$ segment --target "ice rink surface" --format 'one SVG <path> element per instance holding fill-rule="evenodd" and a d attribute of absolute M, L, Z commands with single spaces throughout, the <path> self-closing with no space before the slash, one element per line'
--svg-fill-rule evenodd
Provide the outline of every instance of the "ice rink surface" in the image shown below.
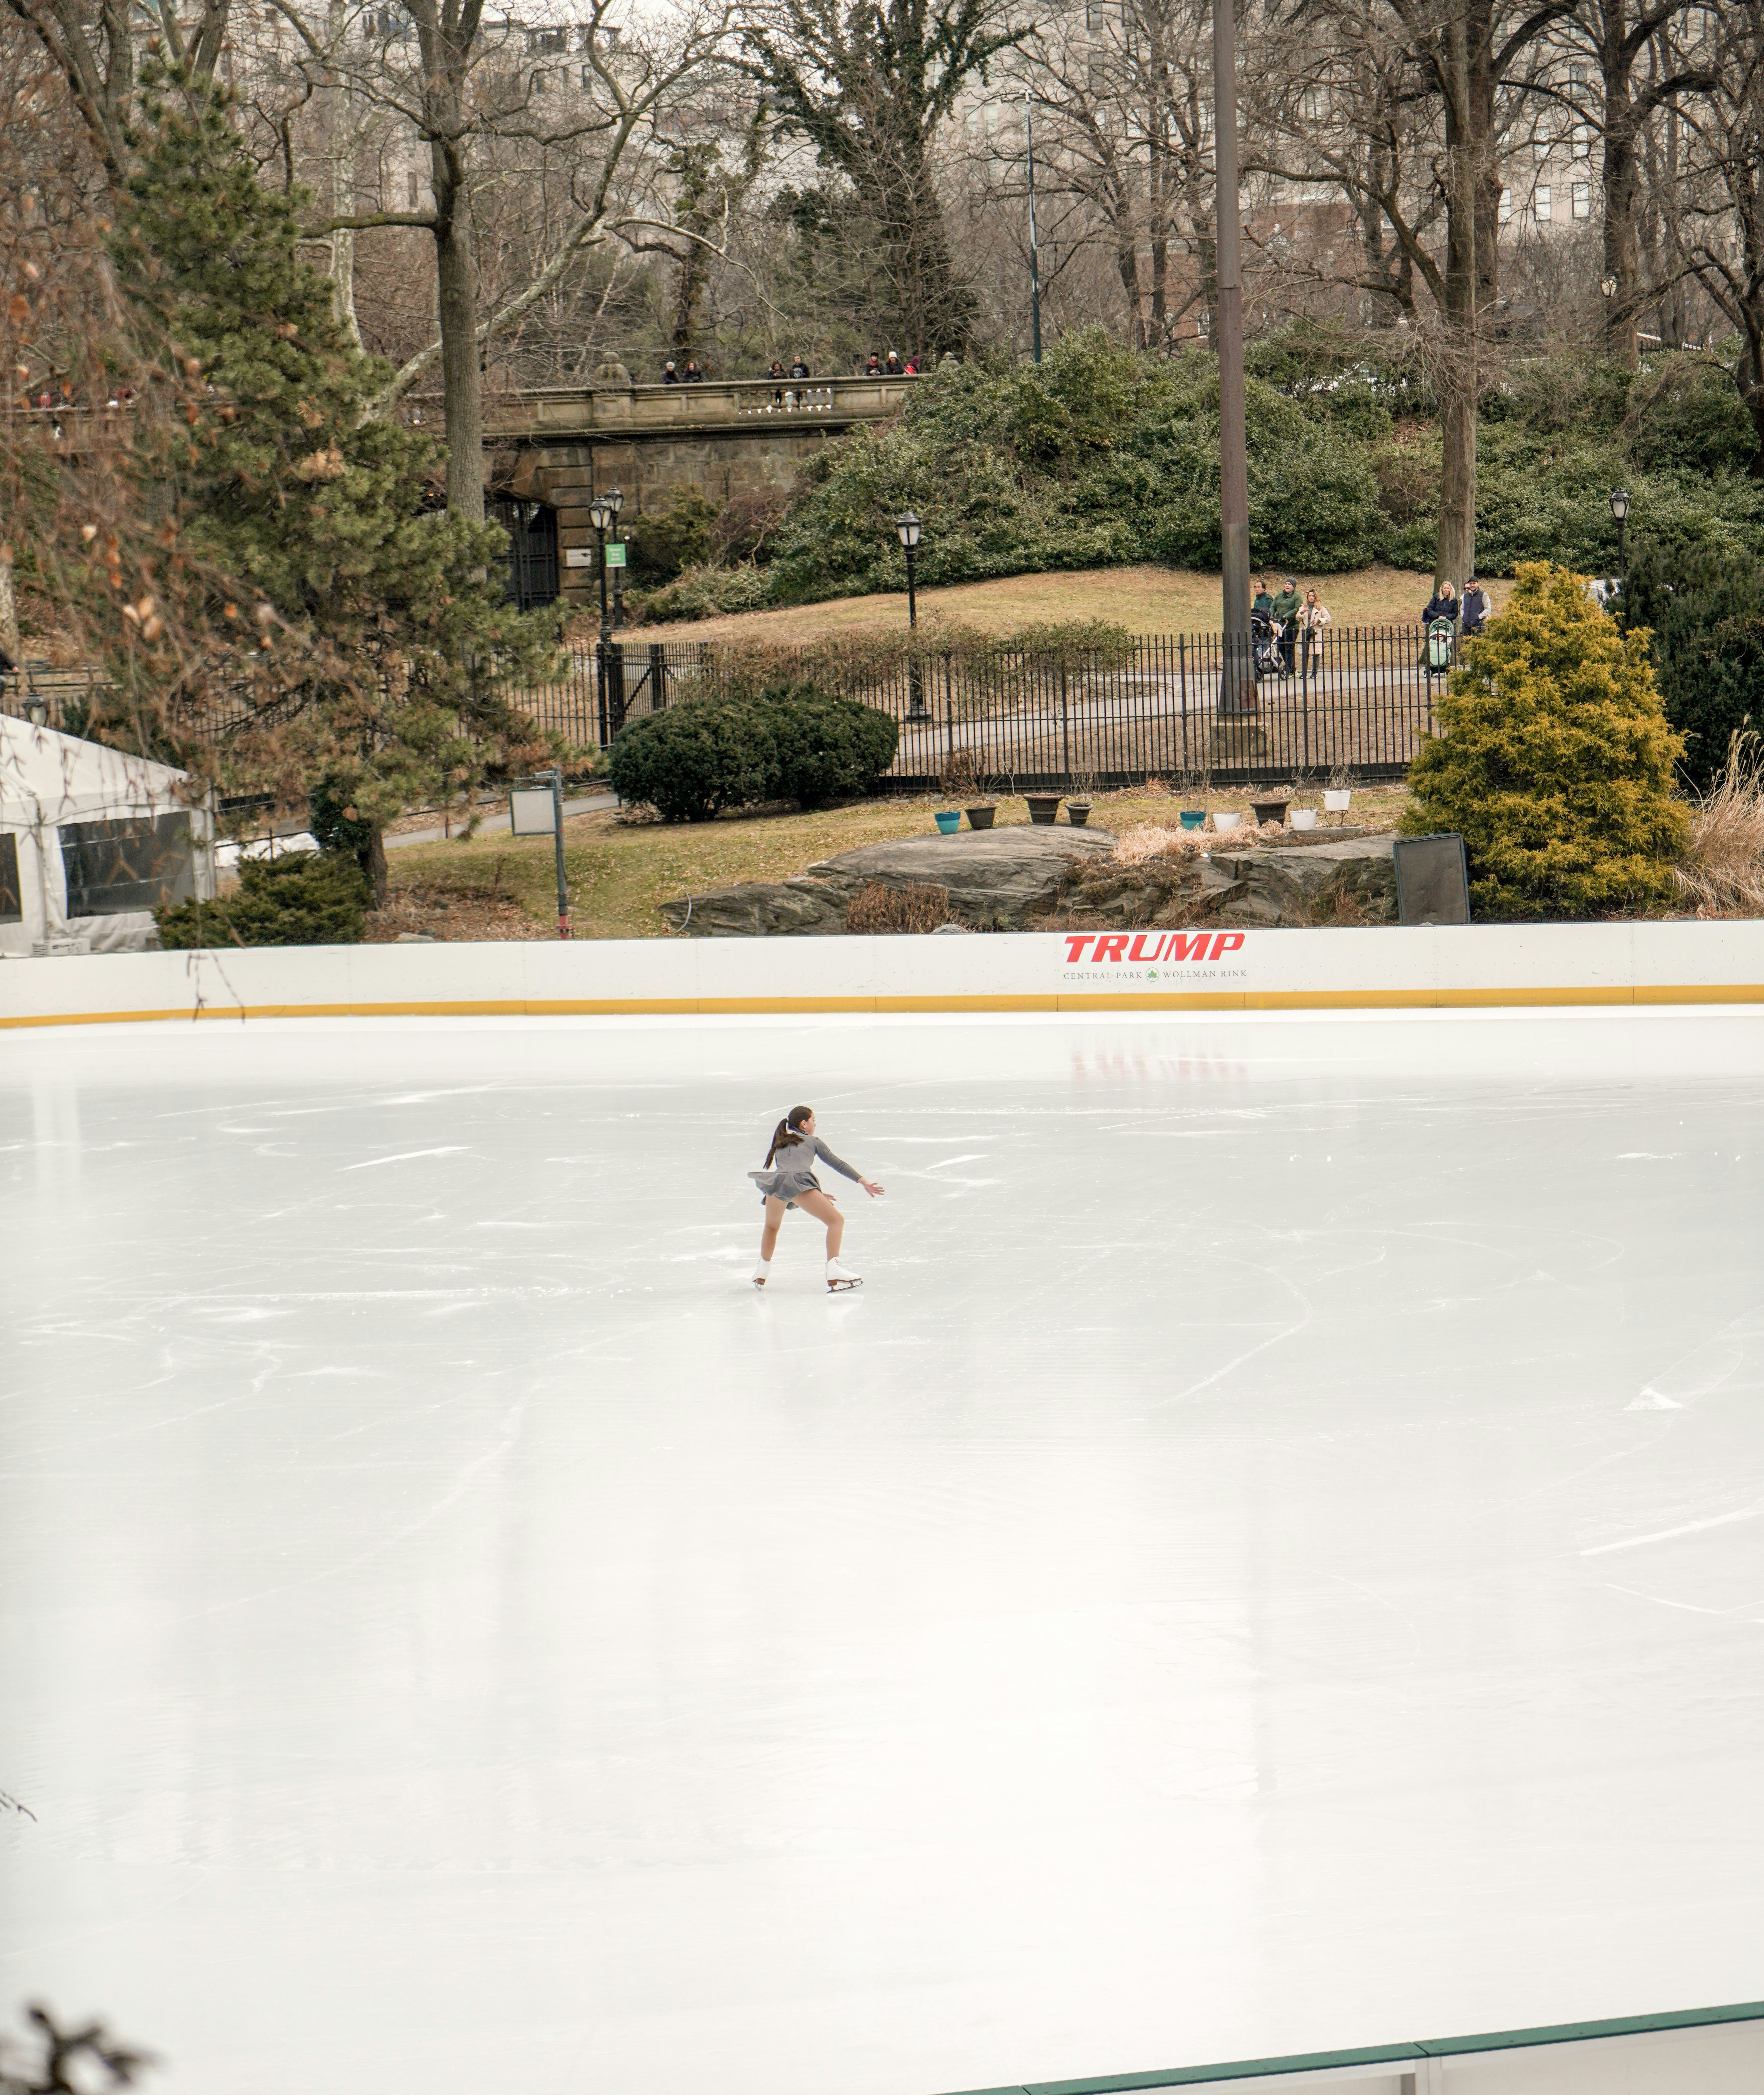
<path fill-rule="evenodd" d="M 486 2088 L 682 2095 L 899 2095 L 1704 2005 L 1764 1993 L 1764 1018 L 1741 1013 L 1344 1018 L 300 1024 L 74 1030 L 0 1038 L 4 1375 L 0 1383 L 0 1784 L 35 1815 L 0 1813 L 0 2020 L 39 1995 L 163 2051 L 165 2095 L 481 2095 Z M 812 1226 L 791 1217 L 765 1298 L 748 1287 L 766 1133 L 795 1102 L 887 1197 L 838 1182 L 862 1295 L 829 1299 Z"/>

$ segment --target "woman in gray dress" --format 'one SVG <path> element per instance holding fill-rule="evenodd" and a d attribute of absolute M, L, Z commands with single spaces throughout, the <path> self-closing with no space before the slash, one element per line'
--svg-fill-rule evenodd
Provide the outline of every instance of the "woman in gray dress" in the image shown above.
<path fill-rule="evenodd" d="M 753 1277 L 756 1287 L 764 1287 L 783 1215 L 794 1206 L 823 1222 L 826 1227 L 826 1276 L 830 1291 L 862 1285 L 860 1277 L 842 1265 L 838 1257 L 843 1237 L 843 1219 L 836 1203 L 821 1187 L 813 1172 L 817 1160 L 862 1186 L 871 1197 L 881 1196 L 885 1190 L 838 1157 L 817 1135 L 813 1108 L 801 1105 L 792 1108 L 774 1130 L 764 1169 L 749 1174 L 764 1196 L 764 1222 L 759 1259 Z"/>

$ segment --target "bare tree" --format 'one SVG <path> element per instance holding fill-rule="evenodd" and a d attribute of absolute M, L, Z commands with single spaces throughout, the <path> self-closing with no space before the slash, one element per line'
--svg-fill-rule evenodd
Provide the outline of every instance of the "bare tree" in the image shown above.
<path fill-rule="evenodd" d="M 1689 260 L 1701 284 L 1740 338 L 1734 381 L 1753 425 L 1758 444 L 1749 468 L 1751 477 L 1764 479 L 1764 0 L 1723 0 L 1711 84 L 1701 101 L 1692 157 L 1694 195 L 1686 213 L 1690 227 Z"/>

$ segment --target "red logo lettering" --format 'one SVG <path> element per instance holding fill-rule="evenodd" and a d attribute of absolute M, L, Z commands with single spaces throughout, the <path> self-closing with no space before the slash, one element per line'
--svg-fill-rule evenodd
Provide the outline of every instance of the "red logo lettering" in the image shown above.
<path fill-rule="evenodd" d="M 1244 943 L 1244 934 L 1238 933 L 1220 933 L 1214 943 L 1211 956 L 1215 961 L 1226 953 L 1241 948 Z"/>
<path fill-rule="evenodd" d="M 1085 949 L 1091 942 L 1095 934 L 1067 934 L 1067 961 L 1069 965 L 1075 963 L 1082 958 Z"/>
<path fill-rule="evenodd" d="M 1126 934 L 1110 935 L 1098 937 L 1093 959 L 1097 961 L 1120 961 L 1127 943 Z"/>
<path fill-rule="evenodd" d="M 1172 934 L 1165 957 L 1173 960 L 1202 960 L 1207 958 L 1213 933 L 1201 932 L 1191 935 L 1180 933 Z"/>
<path fill-rule="evenodd" d="M 1148 934 L 1142 933 L 1133 939 L 1127 957 L 1135 962 L 1155 960 L 1161 956 L 1165 942 L 1162 934 L 1156 934 L 1153 949 L 1149 952 L 1144 950 Z"/>

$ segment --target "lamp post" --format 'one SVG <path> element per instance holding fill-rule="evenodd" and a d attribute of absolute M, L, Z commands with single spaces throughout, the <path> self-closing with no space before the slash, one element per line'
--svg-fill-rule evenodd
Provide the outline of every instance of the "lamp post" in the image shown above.
<path fill-rule="evenodd" d="M 1621 583 L 1625 573 L 1625 536 L 1627 520 L 1631 505 L 1631 497 L 1626 490 L 1620 488 L 1611 491 L 1609 499 L 1610 511 L 1618 527 L 1618 579 Z"/>
<path fill-rule="evenodd" d="M 908 606 L 909 637 L 916 631 L 916 557 L 922 532 L 922 522 L 913 512 L 908 511 L 896 517 L 895 528 L 905 555 Z M 909 707 L 906 718 L 911 723 L 921 723 L 931 718 L 924 700 L 916 654 L 909 660 Z"/>
<path fill-rule="evenodd" d="M 606 557 L 607 534 L 618 511 L 612 490 L 593 496 L 589 505 L 590 520 L 597 537 L 597 563 L 599 572 L 600 612 L 600 642 L 603 647 L 611 638 L 611 623 Z"/>
<path fill-rule="evenodd" d="M 49 717 L 49 707 L 46 699 L 33 695 L 25 699 L 24 708 L 25 716 L 30 724 L 39 729 L 46 727 Z"/>
<path fill-rule="evenodd" d="M 511 834 L 516 835 L 554 835 L 559 934 L 560 940 L 573 938 L 562 828 L 562 773 L 556 766 L 529 779 L 518 782 L 512 787 L 510 811 Z"/>

